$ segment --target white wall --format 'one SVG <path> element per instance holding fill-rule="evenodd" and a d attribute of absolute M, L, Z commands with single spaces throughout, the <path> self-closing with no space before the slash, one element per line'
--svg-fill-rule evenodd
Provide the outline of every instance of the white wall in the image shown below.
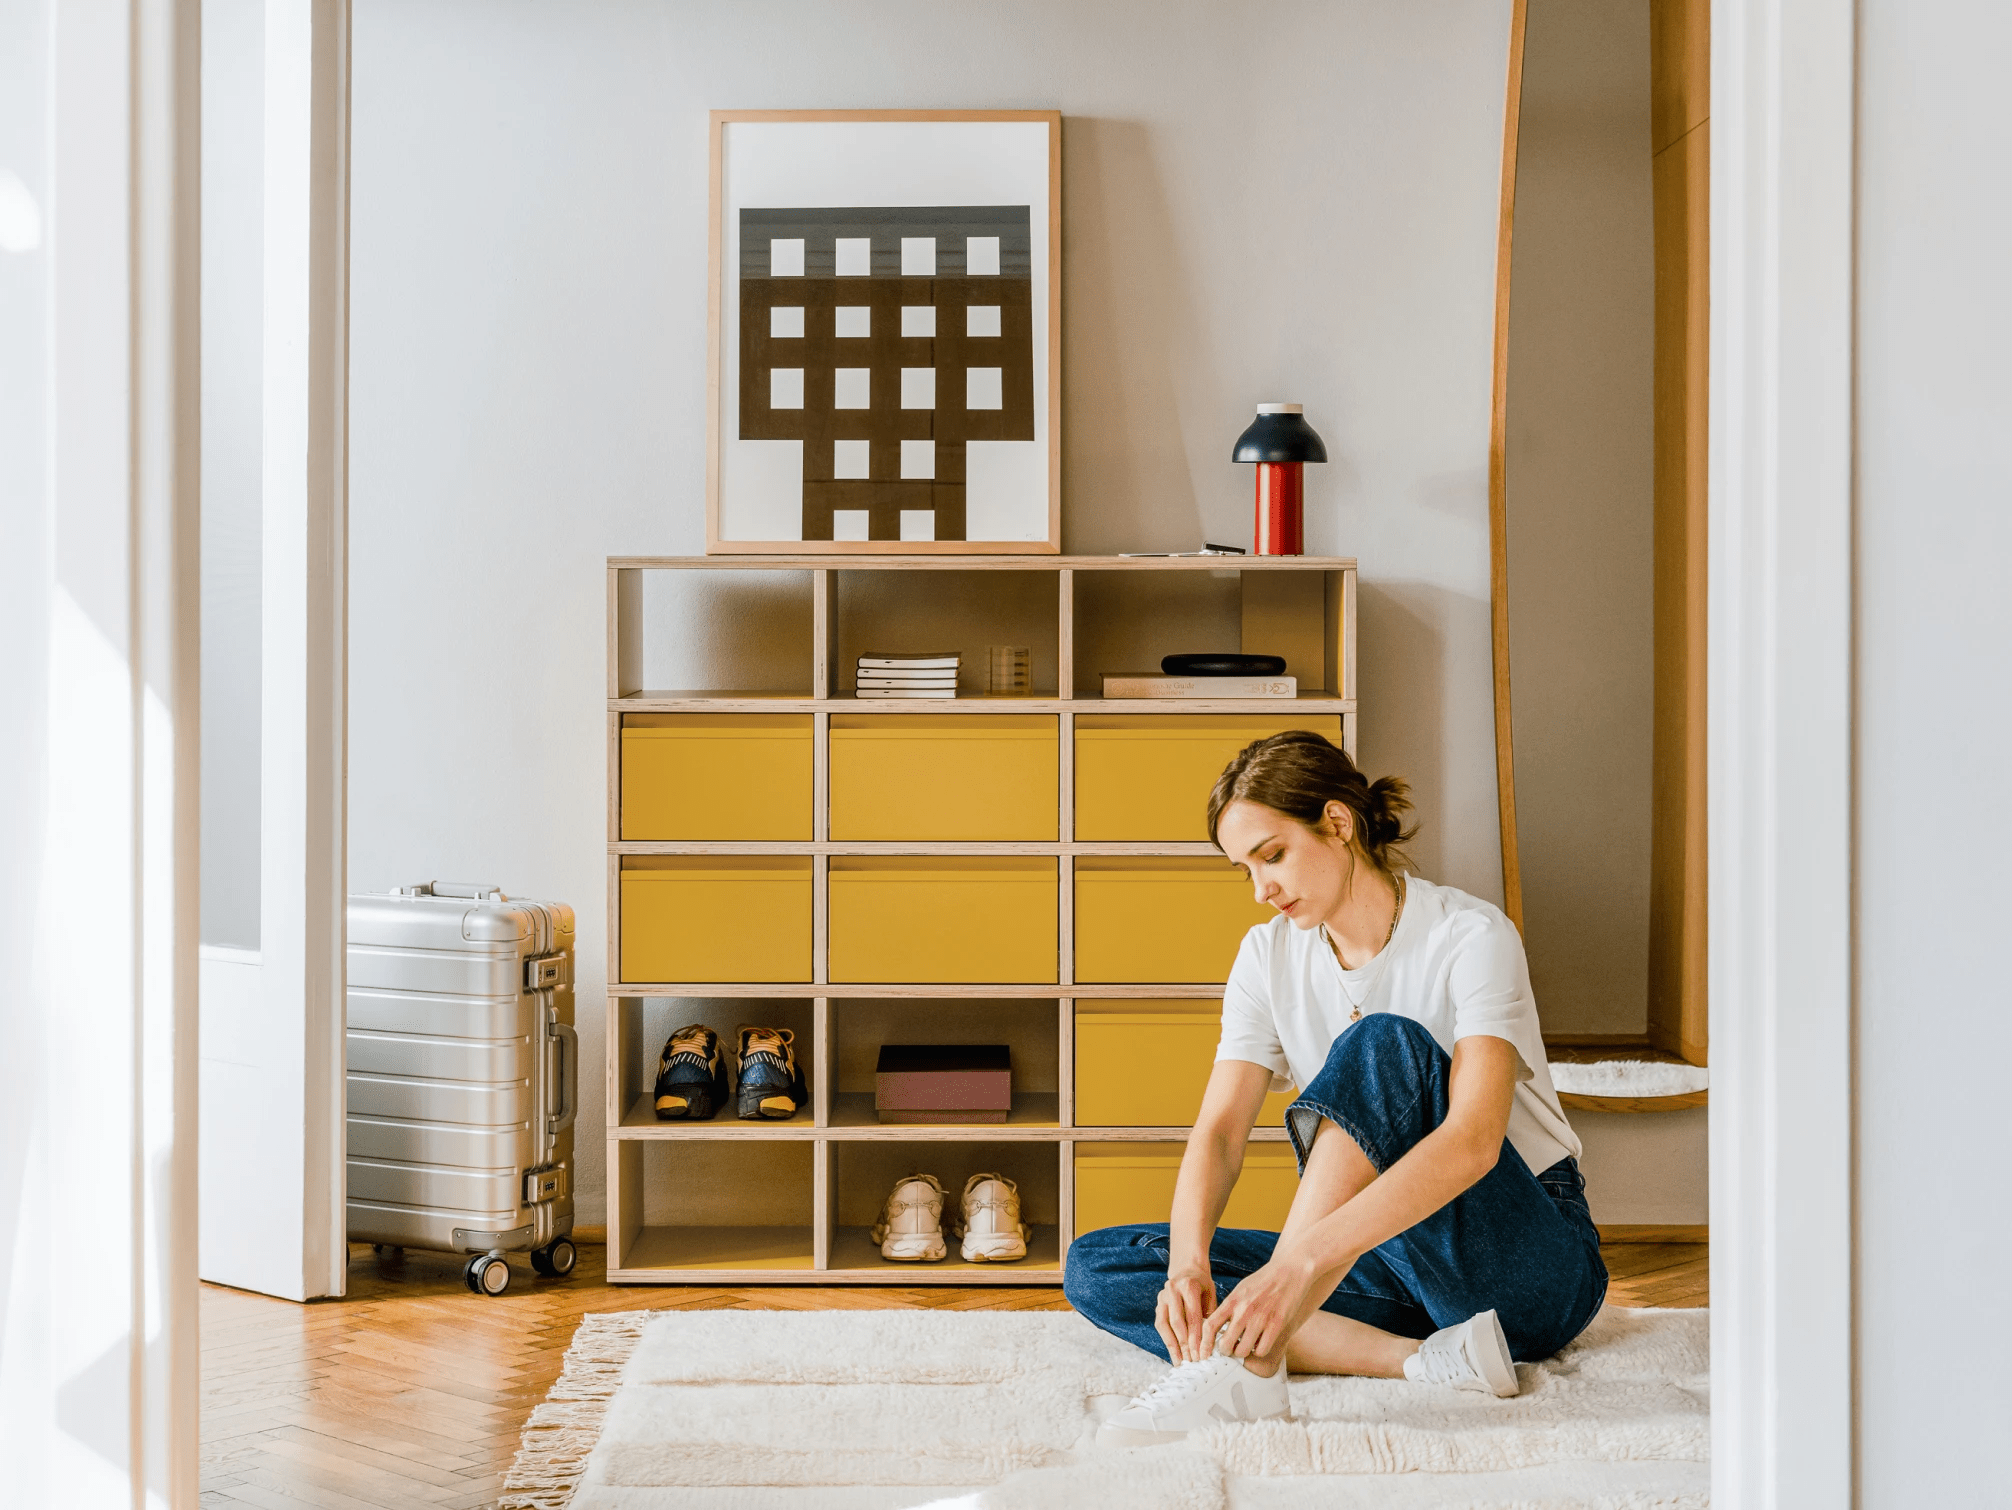
<path fill-rule="evenodd" d="M 1528 9 L 1518 156 L 1510 326 L 1507 452 L 1510 632 L 1515 778 L 1526 943 L 1534 987 L 1547 1031 L 1570 1033 L 1641 1033 L 1646 1029 L 1653 717 L 1653 277 L 1648 0 L 1533 0 Z"/>
<path fill-rule="evenodd" d="M 2008 564 L 2012 559 L 2012 284 L 2012 165 L 2002 124 L 2003 59 L 2012 53 L 2012 10 L 1980 0 L 1867 0 L 1861 5 L 1858 262 L 1857 1160 L 1860 1500 L 1866 1507 L 2003 1504 L 2006 1421 L 2012 1417 L 2012 1380 L 1988 1341 L 2011 1333 L 2012 1131 L 2004 1110 L 2012 1031 L 2005 953 L 2012 801 Z"/>
<path fill-rule="evenodd" d="M 352 332 L 351 886 L 359 891 L 444 875 L 570 901 L 580 910 L 583 1056 L 599 1062 L 604 910 L 603 557 L 703 550 L 706 111 L 713 107 L 1059 107 L 1064 113 L 1064 541 L 1069 552 L 1169 548 L 1249 536 L 1251 478 L 1225 458 L 1259 399 L 1302 400 L 1334 460 L 1310 471 L 1308 549 L 1361 557 L 1365 764 L 1411 778 L 1428 828 L 1415 850 L 1429 875 L 1499 899 L 1489 666 L 1486 468 L 1495 229 L 1509 0 L 1184 4 L 1026 0 L 1004 7 L 944 0 L 542 4 L 358 0 L 355 40 Z M 582 1138 L 582 1220 L 594 1221 L 602 1185 L 599 1141 Z M 601 1116 L 589 1074 L 583 1124 Z"/>

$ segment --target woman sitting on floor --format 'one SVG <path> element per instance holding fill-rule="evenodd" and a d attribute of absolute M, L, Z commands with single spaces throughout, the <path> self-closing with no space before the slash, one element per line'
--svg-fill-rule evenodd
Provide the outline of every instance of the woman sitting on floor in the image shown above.
<path fill-rule="evenodd" d="M 1069 1250 L 1064 1288 L 1071 1303 L 1096 1325 L 1166 1358 L 1177 1368 L 1103 1427 L 1100 1441 L 1128 1447 L 1175 1441 L 1197 1426 L 1289 1416 L 1286 1370 L 1396 1378 L 1514 1395 L 1514 1360 L 1545 1358 L 1572 1340 L 1600 1309 L 1608 1281 L 1575 1159 L 1581 1149 L 1552 1088 L 1520 935 L 1496 906 L 1401 871 L 1406 786 L 1391 777 L 1368 783 L 1343 752 L 1316 733 L 1288 732 L 1248 745 L 1220 776 L 1207 802 L 1210 837 L 1280 915 L 1246 934 L 1225 991 L 1220 1048 L 1181 1166 L 1169 1223 L 1105 1229 L 1079 1237 Z M 1217 1228 L 1266 1093 L 1291 1083 L 1303 1088 L 1285 1117 L 1300 1167 L 1300 1184 L 1281 1233 Z"/>

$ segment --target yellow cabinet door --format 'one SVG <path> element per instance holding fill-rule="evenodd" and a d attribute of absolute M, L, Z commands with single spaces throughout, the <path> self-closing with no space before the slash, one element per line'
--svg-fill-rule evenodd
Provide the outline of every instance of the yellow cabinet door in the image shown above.
<path fill-rule="evenodd" d="M 832 857 L 829 878 L 829 978 L 835 982 L 1054 983 L 1058 977 L 1058 878 L 1055 859 L 1047 857 Z"/>
<path fill-rule="evenodd" d="M 811 715 L 629 715 L 624 716 L 621 733 L 621 836 L 624 841 L 807 841 L 813 838 L 813 720 Z"/>
<path fill-rule="evenodd" d="M 1249 880 L 1222 858 L 1082 856 L 1075 861 L 1075 979 L 1085 983 L 1173 983 L 1226 981 L 1245 932 L 1276 915 L 1272 908 L 1256 903 Z"/>
<path fill-rule="evenodd" d="M 1059 748 L 1058 719 L 1051 715 L 833 715 L 831 719 L 830 834 L 835 841 L 1056 841 L 1058 834 Z"/>
<path fill-rule="evenodd" d="M 1183 1146 L 1175 1143 L 1079 1143 L 1075 1145 L 1075 1230 L 1078 1235 L 1107 1227 L 1168 1222 Z M 1291 1146 L 1276 1143 L 1248 1144 L 1243 1169 L 1224 1211 L 1221 1227 L 1280 1231 L 1299 1183 Z"/>
<path fill-rule="evenodd" d="M 628 856 L 620 873 L 620 979 L 625 982 L 809 982 L 812 978 L 813 883 L 811 858 L 783 856 Z"/>
<path fill-rule="evenodd" d="M 1220 1036 L 1220 1001 L 1136 1000 L 1084 1000 L 1075 1006 L 1074 1083 L 1074 1121 L 1082 1127 L 1185 1127 L 1194 1124 L 1213 1065 Z M 1285 1107 L 1294 1099 L 1289 1091 L 1267 1094 L 1256 1125 L 1282 1127 Z"/>
<path fill-rule="evenodd" d="M 1085 714 L 1076 718 L 1075 838 L 1080 841 L 1207 841 L 1205 809 L 1211 789 L 1224 768 L 1248 743 L 1294 728 L 1321 733 L 1339 746 L 1342 735 L 1340 714 L 1285 717 L 1226 715 Z"/>

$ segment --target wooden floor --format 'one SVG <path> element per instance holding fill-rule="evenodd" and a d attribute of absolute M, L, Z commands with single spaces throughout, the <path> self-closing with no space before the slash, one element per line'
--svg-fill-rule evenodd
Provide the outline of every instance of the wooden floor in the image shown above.
<path fill-rule="evenodd" d="M 520 1425 L 555 1377 L 579 1317 L 590 1312 L 656 1309 L 829 1309 L 834 1308 L 1067 1309 L 1058 1289 L 912 1287 L 610 1288 L 601 1283 L 605 1249 L 583 1244 L 577 1273 L 567 1281 L 536 1280 L 520 1261 L 509 1293 L 490 1299 L 467 1292 L 456 1259 L 418 1252 L 381 1264 L 367 1247 L 352 1248 L 349 1296 L 304 1306 L 207 1285 L 203 1293 L 203 1506 L 292 1510 L 477 1510 L 492 1503 L 517 1444 Z M 1706 1245 L 1626 1243 L 1606 1247 L 1613 1304 L 1687 1307 L 1707 1304 Z"/>

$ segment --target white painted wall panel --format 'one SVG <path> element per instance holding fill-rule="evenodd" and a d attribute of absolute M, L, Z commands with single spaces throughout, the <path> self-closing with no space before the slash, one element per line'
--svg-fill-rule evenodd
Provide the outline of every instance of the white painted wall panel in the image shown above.
<path fill-rule="evenodd" d="M 1054 107 L 1064 111 L 1064 545 L 1069 552 L 1181 548 L 1249 537 L 1252 477 L 1227 457 L 1258 400 L 1302 400 L 1334 460 L 1308 471 L 1308 549 L 1361 556 L 1366 764 L 1411 778 L 1427 828 L 1416 851 L 1427 874 L 1491 898 L 1500 896 L 1489 657 L 1486 467 L 1496 224 L 1509 0 L 1398 6 L 1355 0 L 1167 6 L 1142 0 L 1025 0 L 1006 8 L 857 0 L 554 4 L 364 0 L 357 9 L 353 268 L 351 877 L 357 890 L 445 874 L 568 901 L 579 909 L 583 1059 L 599 1063 L 604 904 L 603 558 L 610 553 L 700 553 L 704 536 L 707 109 L 714 107 Z M 599 1202 L 601 1145 L 582 1139 L 583 1221 Z"/>
<path fill-rule="evenodd" d="M 1861 1503 L 1868 1507 L 2001 1504 L 2012 1378 L 1979 1340 L 2012 1333 L 2007 1253 L 2012 1250 L 2012 1125 L 2005 1116 L 2005 1073 L 2012 1060 L 2012 992 L 2005 963 L 2012 808 L 2006 751 L 2012 744 L 2012 596 L 2005 583 L 2012 552 L 2012 193 L 2012 164 L 2002 120 L 2003 60 L 2012 53 L 2012 11 L 1980 0 L 1865 0 L 1861 12 L 1859 331 L 1857 1208 Z"/>

